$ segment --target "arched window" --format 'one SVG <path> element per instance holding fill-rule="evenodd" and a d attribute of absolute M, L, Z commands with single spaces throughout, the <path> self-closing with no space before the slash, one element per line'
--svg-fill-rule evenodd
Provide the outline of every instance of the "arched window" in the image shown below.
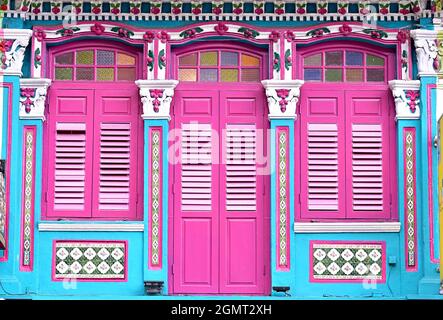
<path fill-rule="evenodd" d="M 227 47 L 226 49 L 204 49 L 190 52 L 180 53 L 176 56 L 177 73 L 176 77 L 179 81 L 186 82 L 217 82 L 221 83 L 238 82 L 258 82 L 265 77 L 264 72 L 262 56 L 250 51 L 244 51 Z"/>
<path fill-rule="evenodd" d="M 79 42 L 49 49 L 52 65 L 51 72 L 53 80 L 49 94 L 48 120 L 45 124 L 45 185 L 46 189 L 43 216 L 47 218 L 140 219 L 142 211 L 142 173 L 143 124 L 140 115 L 140 105 L 138 89 L 134 82 L 140 75 L 141 54 L 132 48 L 121 44 L 115 45 L 97 41 L 96 43 Z"/>
<path fill-rule="evenodd" d="M 366 44 L 333 43 L 298 49 L 298 58 L 299 74 L 305 81 L 301 91 L 300 116 L 296 123 L 299 131 L 296 143 L 299 149 L 299 165 L 297 169 L 299 180 L 299 218 L 308 220 L 315 219 L 359 219 L 388 220 L 396 217 L 395 206 L 396 190 L 395 167 L 395 114 L 388 82 L 394 77 L 394 55 L 388 50 L 372 47 Z"/>

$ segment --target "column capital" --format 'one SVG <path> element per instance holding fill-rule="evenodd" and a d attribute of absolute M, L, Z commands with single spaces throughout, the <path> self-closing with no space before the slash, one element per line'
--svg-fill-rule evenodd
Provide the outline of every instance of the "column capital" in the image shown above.
<path fill-rule="evenodd" d="M 438 30 L 417 29 L 415 30 L 411 30 L 411 36 L 414 40 L 416 50 L 418 67 L 418 73 L 419 77 L 428 76 L 436 76 L 436 64 L 438 52 L 437 43 Z"/>
<path fill-rule="evenodd" d="M 139 88 L 140 95 L 143 106 L 143 110 L 142 119 L 165 119 L 170 120 L 170 109 L 172 98 L 174 94 L 174 90 L 178 83 L 178 80 L 138 80 L 134 82 Z"/>
<path fill-rule="evenodd" d="M 401 120 L 410 119 L 420 119 L 420 80 L 392 80 L 388 82 L 390 87 L 391 88 L 395 103 L 396 116 L 395 118 L 396 120 L 401 119 Z"/>
<path fill-rule="evenodd" d="M 297 111 L 296 109 L 300 94 L 300 87 L 304 84 L 304 80 L 263 80 L 262 84 L 266 90 L 269 112 L 268 119 L 297 119 Z"/>
<path fill-rule="evenodd" d="M 28 78 L 24 79 L 20 79 L 20 96 L 19 119 L 39 119 L 43 121 L 45 120 L 45 106 L 46 102 L 47 90 L 51 83 L 51 79 L 41 78 Z"/>
<path fill-rule="evenodd" d="M 21 71 L 23 63 L 26 48 L 32 35 L 32 30 L 24 29 L 2 29 L 0 36 L 0 43 L 3 50 L 0 53 L 0 75 L 8 75 L 23 76 Z"/>

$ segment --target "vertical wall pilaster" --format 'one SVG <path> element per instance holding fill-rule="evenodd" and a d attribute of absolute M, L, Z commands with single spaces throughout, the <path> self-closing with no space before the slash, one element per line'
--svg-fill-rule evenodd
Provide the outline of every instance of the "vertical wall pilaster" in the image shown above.
<path fill-rule="evenodd" d="M 164 282 L 162 294 L 168 294 L 168 210 L 169 203 L 168 188 L 169 184 L 168 169 L 168 139 L 171 101 L 174 94 L 174 89 L 179 81 L 173 80 L 139 80 L 135 82 L 139 86 L 141 99 L 143 106 L 144 132 L 144 223 L 145 227 L 144 231 L 143 272 L 145 282 L 150 281 Z"/>
<path fill-rule="evenodd" d="M 271 187 L 270 213 L 271 221 L 271 283 L 273 294 L 278 294 L 279 289 L 288 289 L 287 293 L 291 294 L 295 287 L 295 276 L 294 272 L 295 262 L 295 251 L 291 246 L 295 242 L 292 228 L 294 221 L 294 165 L 294 123 L 297 118 L 297 105 L 301 86 L 304 82 L 300 80 L 265 80 L 261 82 L 265 88 L 268 102 L 270 126 L 271 130 Z"/>

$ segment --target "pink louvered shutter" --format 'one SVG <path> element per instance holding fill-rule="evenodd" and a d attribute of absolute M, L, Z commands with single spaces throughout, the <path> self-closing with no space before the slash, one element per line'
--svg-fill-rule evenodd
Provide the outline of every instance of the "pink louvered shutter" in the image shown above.
<path fill-rule="evenodd" d="M 138 187 L 139 183 L 137 168 L 138 149 L 139 139 L 138 135 L 139 117 L 139 104 L 136 90 L 129 89 L 119 92 L 112 90 L 96 90 L 95 103 L 95 122 L 93 184 L 93 217 L 135 218 L 137 214 Z"/>
<path fill-rule="evenodd" d="M 91 191 L 87 188 L 91 185 L 92 163 L 92 156 L 93 124 L 88 116 L 92 112 L 93 100 L 93 90 L 58 90 L 54 89 L 51 94 L 48 124 L 48 163 L 47 190 L 46 194 L 47 208 L 46 216 L 51 217 L 91 217 Z"/>
<path fill-rule="evenodd" d="M 344 175 L 345 171 L 344 114 L 343 95 L 339 93 L 332 93 L 328 91 L 306 90 L 302 93 L 303 101 L 300 111 L 301 174 L 300 179 L 301 184 L 300 199 L 302 218 L 345 218 L 345 182 Z"/>
<path fill-rule="evenodd" d="M 346 126 L 347 162 L 347 218 L 390 218 L 390 196 L 389 155 L 390 135 L 388 130 L 389 122 L 389 112 L 390 108 L 388 100 L 389 90 L 375 90 L 367 91 L 346 91 L 346 103 L 348 119 Z"/>

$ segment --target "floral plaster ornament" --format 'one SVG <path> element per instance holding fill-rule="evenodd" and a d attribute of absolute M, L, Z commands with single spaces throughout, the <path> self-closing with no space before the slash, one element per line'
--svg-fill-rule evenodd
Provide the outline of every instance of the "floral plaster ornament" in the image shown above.
<path fill-rule="evenodd" d="M 278 15 L 284 14 L 285 12 L 285 2 L 283 1 L 278 1 L 274 3 L 274 13 Z"/>
<path fill-rule="evenodd" d="M 243 33 L 244 37 L 247 38 L 256 38 L 259 34 L 259 32 L 255 30 L 249 28 L 243 27 L 242 27 L 238 29 L 238 32 Z"/>
<path fill-rule="evenodd" d="M 191 1 L 191 10 L 192 14 L 197 15 L 198 15 L 202 13 L 202 1 Z"/>
<path fill-rule="evenodd" d="M 347 0 L 342 0 L 337 2 L 337 12 L 342 15 L 348 13 L 349 1 Z"/>
<path fill-rule="evenodd" d="M 150 2 L 150 13 L 156 15 L 161 13 L 161 5 L 162 5 L 161 1 L 154 1 Z"/>
<path fill-rule="evenodd" d="M 288 30 L 284 33 L 284 37 L 287 41 L 291 42 L 294 41 L 296 37 L 295 38 L 295 34 L 292 31 Z"/>
<path fill-rule="evenodd" d="M 51 1 L 50 4 L 51 8 L 51 12 L 54 14 L 57 14 L 61 12 L 62 2 L 60 1 Z"/>
<path fill-rule="evenodd" d="M 358 3 L 359 13 L 363 15 L 366 15 L 370 13 L 370 1 L 365 0 L 363 1 L 359 1 Z"/>
<path fill-rule="evenodd" d="M 182 12 L 182 8 L 183 4 L 182 1 L 173 1 L 175 2 L 171 2 L 171 13 L 175 15 L 181 14 Z"/>
<path fill-rule="evenodd" d="M 307 1 L 305 0 L 298 0 L 300 1 L 296 1 L 296 13 L 301 14 L 305 14 L 307 11 Z"/>
<path fill-rule="evenodd" d="M 164 30 L 160 32 L 157 35 L 158 39 L 163 43 L 165 43 L 170 40 L 170 38 L 169 34 L 165 31 Z"/>
<path fill-rule="evenodd" d="M 31 0 L 23 0 L 21 4 L 20 11 L 23 12 L 28 12 L 30 10 Z"/>
<path fill-rule="evenodd" d="M 323 15 L 328 13 L 328 1 L 320 0 L 317 3 L 317 13 Z"/>
<path fill-rule="evenodd" d="M 121 10 L 121 2 L 119 1 L 115 1 L 110 2 L 110 12 L 115 15 L 116 15 L 120 14 Z"/>
<path fill-rule="evenodd" d="M 237 15 L 239 15 L 243 13 L 244 12 L 243 5 L 244 5 L 243 1 L 233 1 L 232 6 L 233 4 L 233 10 L 232 12 Z"/>
<path fill-rule="evenodd" d="M 39 29 L 35 29 L 34 33 L 34 37 L 40 42 L 46 38 L 46 34 L 42 29 L 38 28 Z"/>
<path fill-rule="evenodd" d="M 253 3 L 254 9 L 254 13 L 258 15 L 260 15 L 264 13 L 264 1 L 254 1 Z"/>
<path fill-rule="evenodd" d="M 91 1 L 91 12 L 97 15 L 101 13 L 102 11 L 102 1 Z"/>
<path fill-rule="evenodd" d="M 79 14 L 82 13 L 82 8 L 83 2 L 78 0 L 76 1 L 72 1 L 72 3 L 71 3 L 73 8 L 72 10 L 75 14 Z"/>
<path fill-rule="evenodd" d="M 217 24 L 214 28 L 215 31 L 220 35 L 221 35 L 225 34 L 228 30 L 229 29 L 227 25 L 224 23 L 221 22 Z"/>
<path fill-rule="evenodd" d="M 194 28 L 188 29 L 180 33 L 179 36 L 185 39 L 188 38 L 195 38 L 195 36 L 199 33 L 203 32 L 203 29 L 199 27 Z"/>
<path fill-rule="evenodd" d="M 352 32 L 352 28 L 346 23 L 344 23 L 339 29 L 340 33 L 344 34 L 342 35 L 347 35 Z"/>
<path fill-rule="evenodd" d="M 408 32 L 404 30 L 399 30 L 398 34 L 397 35 L 397 39 L 401 44 L 406 43 L 406 42 L 409 38 L 409 32 Z"/>
<path fill-rule="evenodd" d="M 219 15 L 223 13 L 223 1 L 212 1 L 212 13 L 216 15 Z"/>
<path fill-rule="evenodd" d="M 269 38 L 270 40 L 275 43 L 280 39 L 280 33 L 277 31 L 274 30 L 270 33 Z"/>
<path fill-rule="evenodd" d="M 400 0 L 399 3 L 399 13 L 406 15 L 410 13 L 411 12 L 410 7 L 411 9 L 411 5 L 410 0 Z"/>
<path fill-rule="evenodd" d="M 37 14 L 41 13 L 42 5 L 42 1 L 40 0 L 36 0 L 38 1 L 31 1 L 31 12 L 35 14 Z"/>
<path fill-rule="evenodd" d="M 389 0 L 381 0 L 379 3 L 379 13 L 383 15 L 386 15 L 390 13 L 390 5 L 391 1 Z"/>
<path fill-rule="evenodd" d="M 140 14 L 141 12 L 141 1 L 139 0 L 131 0 L 129 4 L 130 6 L 130 13 L 136 15 Z"/>
<path fill-rule="evenodd" d="M 151 31 L 146 31 L 144 35 L 143 34 L 143 38 L 146 42 L 151 43 L 152 43 L 155 38 L 155 33 Z"/>
<path fill-rule="evenodd" d="M 96 34 L 96 35 L 100 35 L 104 33 L 105 29 L 105 27 L 99 23 L 95 23 L 90 29 L 92 30 L 90 31 Z"/>

